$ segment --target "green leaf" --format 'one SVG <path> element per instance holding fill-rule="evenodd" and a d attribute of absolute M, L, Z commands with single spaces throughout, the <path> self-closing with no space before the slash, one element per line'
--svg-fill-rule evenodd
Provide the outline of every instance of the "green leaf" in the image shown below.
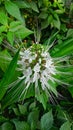
<path fill-rule="evenodd" d="M 8 85 L 11 81 L 13 77 L 17 64 L 18 57 L 19 53 L 19 50 L 15 55 L 13 59 L 10 63 L 7 69 L 7 71 L 6 71 L 2 80 L 0 83 L 0 93 L 1 91 L 0 96 L 0 101 L 2 99 L 8 88 Z"/>
<path fill-rule="evenodd" d="M 2 78 L 4 73 L 3 72 L 0 68 L 0 80 Z"/>
<path fill-rule="evenodd" d="M 53 126 L 50 130 L 60 130 L 58 128 Z"/>
<path fill-rule="evenodd" d="M 18 105 L 20 113 L 23 115 L 26 115 L 27 111 L 27 107 L 24 105 Z"/>
<path fill-rule="evenodd" d="M 8 13 L 17 19 L 22 22 L 24 22 L 23 17 L 22 19 L 20 11 L 17 5 L 10 1 L 5 1 L 5 7 Z"/>
<path fill-rule="evenodd" d="M 53 23 L 54 27 L 55 27 L 60 30 L 60 23 L 59 19 L 57 20 L 53 20 Z"/>
<path fill-rule="evenodd" d="M 36 102 L 34 102 L 30 104 L 29 109 L 30 111 L 34 109 L 36 106 Z"/>
<path fill-rule="evenodd" d="M 2 109 L 4 109 L 8 106 L 18 101 L 19 99 L 20 101 L 20 97 L 25 88 L 24 84 L 24 80 L 20 80 L 22 81 L 18 81 L 14 82 L 11 88 L 3 99 L 2 102 Z M 23 94 L 23 96 L 24 96 L 24 95 Z"/>
<path fill-rule="evenodd" d="M 57 14 L 54 14 L 55 19 L 54 17 L 53 22 L 54 27 L 55 27 L 60 30 L 60 23 L 61 25 L 60 20 Z"/>
<path fill-rule="evenodd" d="M 54 57 L 59 57 L 69 55 L 72 53 L 73 53 L 73 39 L 69 39 L 65 41 L 60 45 L 59 44 L 55 46 L 56 50 L 54 52 L 52 49 L 51 55 Z"/>
<path fill-rule="evenodd" d="M 20 99 L 21 100 L 27 99 L 34 96 L 35 94 L 34 85 L 32 84 L 30 84 L 30 88 L 29 86 L 27 90 L 26 88 L 25 90 L 26 86 L 24 82 L 25 82 L 23 79 L 23 83 L 24 87 L 23 85 L 23 91 L 21 96 Z"/>
<path fill-rule="evenodd" d="M 38 4 L 39 8 L 42 6 L 43 2 L 42 0 L 38 0 Z"/>
<path fill-rule="evenodd" d="M 62 122 L 63 122 L 67 121 L 67 117 L 68 115 L 66 111 L 62 110 L 60 106 L 57 106 L 57 119 L 61 121 Z"/>
<path fill-rule="evenodd" d="M 28 1 L 26 0 L 24 1 L 20 0 L 22 1 L 18 0 L 17 0 L 13 3 L 16 3 L 19 8 L 23 8 L 27 9 L 30 8 L 30 5 Z"/>
<path fill-rule="evenodd" d="M 11 45 L 13 45 L 14 39 L 14 33 L 9 31 L 7 34 L 7 38 Z"/>
<path fill-rule="evenodd" d="M 51 36 L 46 40 L 44 44 L 48 45 L 48 48 L 50 44 L 51 45 L 55 39 L 58 33 L 58 31 L 53 34 L 51 34 Z"/>
<path fill-rule="evenodd" d="M 1 35 L 0 40 L 0 44 L 2 44 L 3 38 Z"/>
<path fill-rule="evenodd" d="M 71 3 L 70 7 L 70 11 L 73 11 L 73 3 Z"/>
<path fill-rule="evenodd" d="M 73 29 L 69 29 L 67 33 L 66 39 L 67 38 L 73 38 Z"/>
<path fill-rule="evenodd" d="M 39 93 L 36 94 L 36 98 L 41 104 L 42 102 L 42 104 L 44 108 L 45 109 L 46 109 L 48 98 L 49 95 L 45 94 L 47 93 L 45 92 L 43 90 L 41 94 Z"/>
<path fill-rule="evenodd" d="M 13 122 L 15 125 L 16 130 L 30 130 L 29 124 L 27 122 L 23 121 L 13 120 Z"/>
<path fill-rule="evenodd" d="M 23 39 L 29 35 L 33 33 L 34 32 L 30 30 L 23 26 L 25 25 L 21 24 L 22 23 L 18 21 L 14 21 L 10 23 L 10 27 L 9 31 L 12 32 L 14 32 L 15 36 L 21 39 Z"/>
<path fill-rule="evenodd" d="M 48 17 L 48 13 L 46 12 L 41 12 L 39 16 L 39 18 L 44 19 L 46 19 Z"/>
<path fill-rule="evenodd" d="M 52 128 L 53 124 L 53 118 L 52 111 L 51 109 L 48 113 L 44 114 L 41 118 L 41 130 L 50 130 Z"/>
<path fill-rule="evenodd" d="M 60 128 L 60 130 L 71 130 L 71 125 L 69 121 L 65 122 Z"/>
<path fill-rule="evenodd" d="M 19 30 L 19 29 L 23 27 L 23 24 L 19 21 L 12 21 L 10 24 L 9 31 L 11 32 L 15 32 Z"/>
<path fill-rule="evenodd" d="M 5 123 L 3 123 L 2 127 L 1 125 L 1 130 L 13 130 L 13 125 L 11 123 L 7 122 Z"/>
<path fill-rule="evenodd" d="M 38 128 L 37 125 L 38 127 L 39 115 L 39 111 L 36 107 L 32 112 L 29 113 L 28 118 L 27 120 L 30 125 L 32 130 L 36 130 Z"/>
<path fill-rule="evenodd" d="M 16 0 L 17 1 L 13 2 L 17 4 L 19 8 L 31 9 L 36 12 L 39 13 L 39 11 L 36 3 L 32 1 L 30 2 L 26 1 L 28 0 L 23 1 L 21 0 L 22 1 Z"/>
<path fill-rule="evenodd" d="M 3 72 L 5 72 L 11 60 L 11 57 L 7 50 L 4 50 L 0 52 L 0 68 L 1 68 Z"/>
<path fill-rule="evenodd" d="M 58 94 L 56 88 L 57 84 L 56 83 L 51 81 L 50 79 L 48 82 L 50 86 L 49 90 L 54 93 L 57 98 Z"/>
<path fill-rule="evenodd" d="M 2 102 L 2 107 L 3 109 L 12 104 L 18 101 L 21 101 L 28 98 L 33 96 L 34 94 L 34 90 L 32 85 L 27 89 L 29 90 L 25 90 L 26 86 L 24 82 L 25 82 L 24 79 L 22 80 L 18 80 L 13 83 L 11 88 L 7 93 L 3 99 Z"/>
<path fill-rule="evenodd" d="M 60 28 L 63 32 L 67 32 L 68 31 L 66 25 L 67 24 L 62 24 L 61 23 Z M 65 36 L 65 38 L 66 38 L 66 37 Z"/>
<path fill-rule="evenodd" d="M 48 18 L 48 23 L 51 24 L 53 20 L 53 16 L 51 15 L 49 15 Z"/>
<path fill-rule="evenodd" d="M 72 125 L 72 130 L 73 130 L 73 123 Z"/>
<path fill-rule="evenodd" d="M 73 86 L 71 87 L 68 88 L 68 89 L 71 94 L 72 98 L 73 96 Z"/>
<path fill-rule="evenodd" d="M 65 11 L 64 7 L 63 9 L 59 10 L 61 9 L 57 9 L 56 8 L 55 13 L 59 14 L 63 14 Z"/>
<path fill-rule="evenodd" d="M 20 113 L 18 108 L 16 107 L 13 108 L 14 113 L 16 116 L 20 116 Z"/>
<path fill-rule="evenodd" d="M 44 6 L 46 6 L 47 7 L 49 3 L 48 0 L 43 0 Z"/>
<path fill-rule="evenodd" d="M 41 28 L 44 29 L 48 27 L 49 25 L 48 19 L 47 19 L 41 22 Z"/>
<path fill-rule="evenodd" d="M 3 116 L 0 116 L 0 123 L 7 121 L 8 119 Z"/>
<path fill-rule="evenodd" d="M 0 11 L 0 23 L 4 25 L 7 25 L 8 23 L 8 18 L 6 14 L 4 13 L 6 12 Z"/>
<path fill-rule="evenodd" d="M 2 25 L 1 27 L 0 25 L 0 33 L 4 32 L 8 31 L 7 30 L 6 26 Z"/>
<path fill-rule="evenodd" d="M 32 10 L 38 13 L 39 13 L 39 11 L 36 3 L 32 1 L 29 3 Z"/>
<path fill-rule="evenodd" d="M 20 29 L 15 33 L 16 37 L 23 39 L 33 33 L 34 32 L 30 30 L 25 27 L 23 27 Z"/>

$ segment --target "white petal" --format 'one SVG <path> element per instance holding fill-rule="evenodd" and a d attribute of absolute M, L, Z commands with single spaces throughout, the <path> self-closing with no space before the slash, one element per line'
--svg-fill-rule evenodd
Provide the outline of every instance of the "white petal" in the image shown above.
<path fill-rule="evenodd" d="M 36 82 L 39 78 L 39 73 L 35 72 L 33 76 L 33 82 Z"/>
<path fill-rule="evenodd" d="M 50 59 L 46 61 L 45 67 L 48 68 L 53 64 L 52 59 L 51 61 Z"/>
<path fill-rule="evenodd" d="M 27 67 L 29 68 L 26 70 L 26 74 L 28 75 L 32 75 L 32 71 L 31 67 Z"/>
<path fill-rule="evenodd" d="M 40 66 L 38 62 L 34 67 L 34 72 L 40 72 Z"/>

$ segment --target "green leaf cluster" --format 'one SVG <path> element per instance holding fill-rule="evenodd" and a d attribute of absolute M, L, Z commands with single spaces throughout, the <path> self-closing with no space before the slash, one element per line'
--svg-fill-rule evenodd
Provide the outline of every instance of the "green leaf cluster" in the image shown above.
<path fill-rule="evenodd" d="M 65 1 L 59 0 L 6 0 L 0 0 L 0 130 L 72 130 L 73 128 L 73 25 L 72 21 L 73 9 L 73 2 L 71 2 L 68 8 L 69 1 L 63 0 Z M 44 44 L 43 45 L 43 47 L 48 49 L 50 47 L 49 52 L 53 59 L 57 58 L 58 60 L 62 60 L 62 63 L 59 62 L 58 65 L 59 68 L 58 71 L 61 70 L 62 74 L 57 74 L 55 77 L 56 79 L 61 81 L 62 83 L 63 84 L 59 83 L 50 82 L 49 80 L 49 83 L 52 87 L 50 91 L 51 91 L 51 96 L 53 97 L 50 97 L 50 95 L 43 91 L 40 92 L 39 89 L 35 94 L 34 84 L 31 84 L 28 90 L 26 92 L 25 90 L 26 86 L 25 85 L 24 80 L 20 80 L 18 77 L 22 75 L 22 73 L 18 71 L 18 62 L 20 50 L 20 47 L 22 51 L 30 46 L 36 43 Z M 68 60 L 64 61 L 64 59 L 65 58 Z M 64 73 L 67 72 L 67 74 Z"/>

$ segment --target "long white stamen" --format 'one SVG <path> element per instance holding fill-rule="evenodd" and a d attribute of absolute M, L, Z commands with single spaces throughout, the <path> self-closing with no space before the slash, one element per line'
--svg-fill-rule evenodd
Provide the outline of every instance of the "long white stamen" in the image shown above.
<path fill-rule="evenodd" d="M 55 82 L 59 84 L 69 85 L 71 84 L 67 83 L 63 80 L 63 81 L 57 78 L 54 77 L 65 75 L 68 75 L 66 76 L 73 74 L 69 72 L 66 72 L 60 69 L 61 65 L 62 67 L 65 66 L 61 64 L 62 62 L 67 60 L 68 59 L 70 58 L 68 57 L 64 57 L 52 58 L 47 50 L 46 50 L 41 46 L 43 45 L 36 44 L 30 47 L 31 48 L 26 49 L 22 52 L 20 52 L 20 60 L 18 62 L 19 67 L 20 65 L 20 69 L 18 69 L 22 72 L 23 76 L 19 77 L 20 81 L 22 79 L 24 79 L 24 82 L 26 86 L 24 91 L 22 93 L 22 94 L 26 92 L 25 91 L 26 90 L 32 85 L 30 84 L 34 84 L 35 89 L 36 93 L 37 91 L 40 86 L 41 86 L 42 87 L 38 90 L 40 91 L 41 90 L 46 92 L 48 90 L 50 95 L 51 95 L 50 92 L 53 92 L 57 97 L 57 93 L 56 88 L 55 88 L 50 84 L 50 80 L 52 83 L 56 83 Z M 70 65 L 67 66 L 70 67 Z M 39 82 L 40 84 L 40 85 L 39 87 Z M 66 65 L 65 67 L 67 68 Z"/>

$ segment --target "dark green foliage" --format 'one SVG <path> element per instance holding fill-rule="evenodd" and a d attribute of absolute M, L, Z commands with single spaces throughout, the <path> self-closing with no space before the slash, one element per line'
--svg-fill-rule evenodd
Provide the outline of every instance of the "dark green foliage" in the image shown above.
<path fill-rule="evenodd" d="M 73 128 L 73 1 L 71 0 L 36 0 L 0 0 L 0 130 L 72 130 Z M 44 48 L 51 48 L 49 49 L 50 55 L 54 58 L 67 58 L 66 62 L 59 63 L 59 70 L 63 71 L 63 75 L 59 74 L 54 77 L 62 82 L 62 84 L 60 83 L 50 82 L 49 80 L 49 83 L 52 87 L 51 92 L 52 92 L 50 97 L 45 91 L 39 91 L 39 88 L 36 95 L 35 91 L 34 84 L 31 84 L 27 91 L 25 91 L 26 86 L 25 85 L 24 79 L 20 80 L 19 77 L 23 75 L 22 74 L 21 71 L 18 71 L 19 67 L 18 63 L 20 50 L 24 50 L 24 48 L 27 48 L 36 43 L 38 43 L 43 44 Z M 66 72 L 70 75 L 66 75 L 65 73 Z M 68 68 L 65 66 L 69 66 Z M 69 87 L 67 85 L 68 83 Z M 65 67 L 60 67 L 63 66 Z"/>

